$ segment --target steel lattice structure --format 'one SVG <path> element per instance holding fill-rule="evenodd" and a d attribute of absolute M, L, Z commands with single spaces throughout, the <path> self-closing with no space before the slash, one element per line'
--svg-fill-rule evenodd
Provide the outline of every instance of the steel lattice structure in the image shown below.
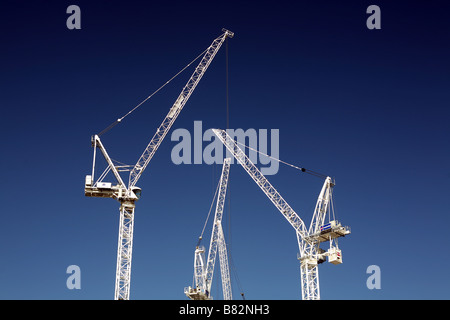
<path fill-rule="evenodd" d="M 224 33 L 220 37 L 216 38 L 207 50 L 205 54 L 189 80 L 176 100 L 170 111 L 157 130 L 150 142 L 132 170 L 131 170 L 129 178 L 129 187 L 135 186 L 139 178 L 158 148 L 164 138 L 186 103 L 207 69 L 214 57 L 227 37 L 232 38 L 235 34 L 223 28 Z"/>
<path fill-rule="evenodd" d="M 130 170 L 128 188 L 124 183 L 118 171 L 123 171 L 124 167 L 114 165 L 102 143 L 98 135 L 92 136 L 92 144 L 94 148 L 94 156 L 92 174 L 87 176 L 85 182 L 85 195 L 91 197 L 100 197 L 113 198 L 120 202 L 120 217 L 116 272 L 115 291 L 114 298 L 117 300 L 128 300 L 130 296 L 131 268 L 133 240 L 134 218 L 135 201 L 140 198 L 141 189 L 136 184 L 181 111 L 204 74 L 218 51 L 225 40 L 234 36 L 233 32 L 223 29 L 223 34 L 214 40 L 210 46 L 206 49 L 203 57 L 185 86 L 142 154 L 134 167 Z M 97 147 L 100 149 L 108 164 L 107 170 L 94 182 L 96 151 Z M 102 182 L 109 170 L 112 171 L 117 181 L 116 186 L 109 182 Z"/>
<path fill-rule="evenodd" d="M 226 158 L 224 161 L 220 180 L 219 182 L 215 213 L 208 255 L 206 265 L 204 264 L 205 260 L 204 254 L 206 249 L 202 246 L 197 245 L 194 258 L 194 276 L 195 284 L 194 288 L 189 287 L 185 289 L 185 293 L 190 299 L 197 300 L 207 300 L 212 299 L 211 294 L 211 287 L 214 274 L 214 270 L 217 253 L 219 251 L 219 256 L 223 295 L 225 300 L 232 300 L 231 280 L 229 271 L 227 250 L 222 225 L 222 219 L 230 170 L 231 158 Z"/>
<path fill-rule="evenodd" d="M 329 204 L 331 199 L 332 189 L 334 185 L 330 177 L 326 178 L 323 186 L 318 198 L 309 231 L 302 220 L 283 198 L 280 194 L 239 147 L 237 143 L 228 135 L 226 131 L 218 129 L 212 129 L 215 134 L 235 158 L 291 225 L 296 232 L 300 254 L 299 253 L 301 280 L 301 289 L 302 299 L 307 300 L 320 300 L 320 294 L 318 268 L 318 264 L 322 263 L 328 257 L 330 262 L 334 264 L 342 263 L 340 250 L 337 247 L 336 238 L 349 234 L 350 230 L 346 227 L 341 226 L 336 220 L 330 221 L 329 226 L 324 224 L 325 219 L 330 208 Z M 320 242 L 330 241 L 330 248 L 327 252 L 319 247 Z"/>

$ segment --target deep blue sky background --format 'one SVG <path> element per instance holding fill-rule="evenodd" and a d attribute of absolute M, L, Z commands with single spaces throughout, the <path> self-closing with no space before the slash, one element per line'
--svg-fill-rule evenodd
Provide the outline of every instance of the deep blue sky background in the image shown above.
<path fill-rule="evenodd" d="M 322 264 L 320 271 L 321 299 L 449 299 L 448 184 L 450 176 L 449 120 L 450 84 L 449 5 L 444 1 L 376 1 L 237 1 L 217 2 L 195 1 L 1 1 L 0 13 L 0 75 L 2 198 L 2 260 L 0 264 L 1 299 L 113 299 L 118 225 L 118 203 L 109 199 L 86 198 L 83 193 L 84 177 L 91 172 L 92 156 L 90 138 L 141 101 L 206 48 L 225 26 L 236 34 L 229 42 L 230 128 L 280 129 L 280 159 L 333 176 L 337 180 L 334 195 L 337 218 L 352 229 L 352 235 L 340 241 L 344 264 L 337 266 Z M 221 165 L 174 165 L 169 156 L 175 143 L 167 136 L 140 181 L 143 193 L 136 210 L 131 292 L 131 299 L 185 299 L 182 288 L 192 283 L 193 253 L 220 175 Z M 230 205 L 224 215 L 225 230 L 240 282 L 248 299 L 300 299 L 300 282 L 296 237 L 290 226 L 239 165 L 232 166 L 230 176 Z M 134 164 L 192 72 L 191 68 L 101 139 L 112 157 L 126 163 Z M 203 129 L 226 126 L 225 51 L 223 46 L 171 130 L 184 127 L 192 132 L 194 120 L 203 120 Z M 281 165 L 278 175 L 267 177 L 308 225 L 323 181 Z M 366 29 L 366 8 L 373 3 L 381 6 L 382 30 Z M 66 29 L 66 8 L 71 4 L 80 5 L 82 30 Z M 66 289 L 66 268 L 73 263 L 81 267 L 81 290 Z M 381 267 L 381 290 L 366 289 L 366 268 L 373 264 Z M 220 278 L 216 273 L 213 295 L 220 299 Z M 240 298 L 235 281 L 234 298 Z"/>

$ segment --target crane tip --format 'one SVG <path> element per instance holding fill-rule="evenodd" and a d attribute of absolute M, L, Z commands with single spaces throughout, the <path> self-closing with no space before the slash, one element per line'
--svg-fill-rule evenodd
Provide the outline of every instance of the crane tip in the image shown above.
<path fill-rule="evenodd" d="M 234 33 L 230 31 L 225 28 L 222 28 L 222 31 L 227 34 L 227 37 L 232 38 L 233 38 L 234 34 Z"/>

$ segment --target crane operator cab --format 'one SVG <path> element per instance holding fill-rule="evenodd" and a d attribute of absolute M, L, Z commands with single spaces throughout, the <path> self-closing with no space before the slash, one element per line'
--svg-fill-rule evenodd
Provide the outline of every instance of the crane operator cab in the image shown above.
<path fill-rule="evenodd" d="M 141 197 L 141 190 L 142 192 L 141 188 L 135 186 L 131 188 L 132 193 L 134 193 L 135 197 L 136 195 L 136 197 L 138 201 Z"/>

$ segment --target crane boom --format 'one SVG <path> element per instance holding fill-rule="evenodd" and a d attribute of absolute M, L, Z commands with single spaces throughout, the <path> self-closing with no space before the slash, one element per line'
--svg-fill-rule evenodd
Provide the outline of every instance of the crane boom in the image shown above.
<path fill-rule="evenodd" d="M 184 290 L 186 295 L 193 300 L 207 300 L 211 299 L 211 289 L 217 252 L 219 252 L 219 257 L 222 282 L 222 288 L 224 300 L 232 300 L 231 283 L 226 245 L 222 227 L 222 219 L 230 168 L 231 158 L 226 158 L 224 161 L 218 188 L 219 188 L 211 237 L 206 266 L 204 264 L 204 256 L 205 248 L 199 245 L 200 240 L 195 251 L 194 266 L 194 272 L 195 288 L 188 287 Z"/>
<path fill-rule="evenodd" d="M 272 202 L 296 231 L 300 254 L 299 257 L 300 263 L 301 287 L 302 299 L 307 300 L 316 300 L 320 299 L 319 281 L 318 272 L 318 264 L 324 262 L 327 256 L 330 263 L 334 264 L 338 264 L 342 263 L 341 252 L 337 246 L 337 238 L 344 236 L 350 233 L 349 227 L 343 227 L 338 221 L 334 220 L 325 225 L 323 224 L 327 213 L 329 209 L 329 203 L 331 199 L 331 190 L 334 185 L 331 181 L 331 177 L 326 178 L 317 202 L 309 232 L 306 228 L 304 223 L 296 213 L 287 203 L 270 183 L 239 147 L 235 141 L 228 135 L 226 131 L 218 129 L 212 129 L 216 135 Z M 330 241 L 330 248 L 327 252 L 319 247 L 320 242 Z"/>
<path fill-rule="evenodd" d="M 282 214 L 296 231 L 302 236 L 302 238 L 307 236 L 307 230 L 305 225 L 301 218 L 297 214 L 283 198 L 280 194 L 250 160 L 234 141 L 227 133 L 226 131 L 218 129 L 213 129 L 213 131 L 216 135 L 246 171 Z"/>
<path fill-rule="evenodd" d="M 206 289 L 211 293 L 211 288 L 214 271 L 216 257 L 219 244 L 220 243 L 224 244 L 223 234 L 222 227 L 222 222 L 223 210 L 225 201 L 226 191 L 228 182 L 231 158 L 224 159 L 222 172 L 220 181 L 219 192 L 217 200 L 214 220 L 208 255 L 206 268 L 205 273 L 206 285 Z"/>
<path fill-rule="evenodd" d="M 223 296 L 224 300 L 232 300 L 232 296 L 231 283 L 230 273 L 228 263 L 228 258 L 226 244 L 222 226 L 220 224 L 219 231 L 218 244 L 221 275 L 222 285 Z"/>
<path fill-rule="evenodd" d="M 229 30 L 223 29 L 224 33 L 220 37 L 216 38 L 213 42 L 207 49 L 205 54 L 180 94 L 171 108 L 169 112 L 159 127 L 148 145 L 134 167 L 130 172 L 128 188 L 135 186 L 137 182 L 163 140 L 186 103 L 207 69 L 214 57 L 227 37 L 232 38 L 235 34 Z"/>

